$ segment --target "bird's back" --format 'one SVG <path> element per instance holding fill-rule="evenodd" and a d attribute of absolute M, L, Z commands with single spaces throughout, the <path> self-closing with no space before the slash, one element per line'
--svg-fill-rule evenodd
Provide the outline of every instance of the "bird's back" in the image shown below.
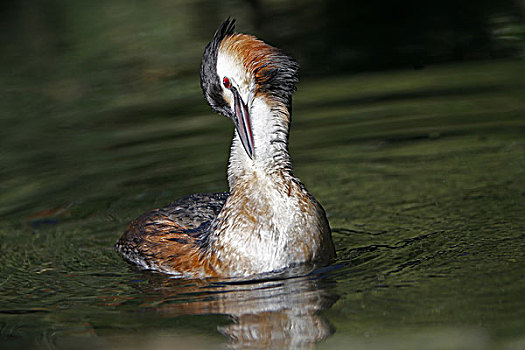
<path fill-rule="evenodd" d="M 193 194 L 182 198 L 161 209 L 155 209 L 141 216 L 130 224 L 115 246 L 116 250 L 128 261 L 144 268 L 158 270 L 174 274 L 189 275 L 214 275 L 213 268 L 208 261 L 201 259 L 208 247 L 208 240 L 211 224 L 223 207 L 229 195 L 228 193 L 204 193 L 200 194 Z"/>

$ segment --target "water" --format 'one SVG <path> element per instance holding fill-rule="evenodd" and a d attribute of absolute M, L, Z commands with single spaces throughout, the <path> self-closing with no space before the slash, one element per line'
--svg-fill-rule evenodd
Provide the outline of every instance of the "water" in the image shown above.
<path fill-rule="evenodd" d="M 250 280 L 180 280 L 131 268 L 111 248 L 129 222 L 142 213 L 189 193 L 226 190 L 225 169 L 233 126 L 227 119 L 212 114 L 201 95 L 195 71 L 180 76 L 170 70 L 155 70 L 139 62 L 117 68 L 104 65 L 84 73 L 75 57 L 64 57 L 65 67 L 44 57 L 5 71 L 6 94 L 2 99 L 0 199 L 0 346 L 12 349 L 110 349 L 254 347 L 404 349 L 460 349 L 525 348 L 524 254 L 525 250 L 525 83 L 525 66 L 522 59 L 435 66 L 423 69 L 302 79 L 296 96 L 290 149 L 296 173 L 327 210 L 339 258 L 332 265 L 314 270 L 303 267 Z"/>

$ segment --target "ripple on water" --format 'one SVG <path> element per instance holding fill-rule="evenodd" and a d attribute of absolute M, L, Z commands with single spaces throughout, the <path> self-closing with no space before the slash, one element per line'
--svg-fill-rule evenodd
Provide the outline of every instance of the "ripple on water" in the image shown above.
<path fill-rule="evenodd" d="M 413 72 L 382 73 L 372 77 L 376 84 L 362 91 L 363 77 L 343 77 L 302 84 L 296 102 L 291 148 L 296 173 L 328 211 L 338 255 L 333 265 L 264 276 L 256 280 L 176 280 L 164 275 L 130 269 L 111 249 L 128 222 L 142 213 L 190 192 L 226 190 L 224 174 L 231 128 L 224 120 L 191 109 L 191 118 L 162 110 L 157 118 L 155 103 L 130 119 L 128 111 L 110 109 L 98 115 L 89 110 L 72 117 L 90 119 L 65 128 L 61 121 L 42 117 L 40 109 L 5 133 L 0 204 L 0 333 L 2 345 L 29 348 L 36 342 L 39 348 L 101 347 L 112 348 L 204 347 L 215 348 L 227 338 L 233 348 L 251 345 L 309 346 L 325 338 L 318 346 L 420 348 L 436 343 L 443 348 L 500 348 L 509 343 L 522 345 L 525 315 L 523 299 L 525 249 L 523 112 L 522 63 L 503 62 L 476 66 L 466 65 Z M 320 91 L 333 97 L 327 104 L 319 100 Z M 396 93 L 385 91 L 385 87 L 396 88 Z M 451 79 L 458 88 L 449 89 Z"/>

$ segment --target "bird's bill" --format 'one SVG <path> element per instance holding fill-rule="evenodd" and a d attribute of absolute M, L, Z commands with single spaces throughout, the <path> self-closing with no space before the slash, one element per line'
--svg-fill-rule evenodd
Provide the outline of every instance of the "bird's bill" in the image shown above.
<path fill-rule="evenodd" d="M 244 148 L 250 158 L 253 158 L 254 148 L 254 143 L 252 130 L 250 116 L 247 105 L 245 104 L 240 95 L 236 89 L 232 89 L 233 94 L 234 98 L 234 123 Z"/>

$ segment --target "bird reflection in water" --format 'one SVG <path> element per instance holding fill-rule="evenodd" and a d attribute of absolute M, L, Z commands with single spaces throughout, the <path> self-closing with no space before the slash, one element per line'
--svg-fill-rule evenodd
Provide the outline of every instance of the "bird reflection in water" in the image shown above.
<path fill-rule="evenodd" d="M 330 336 L 335 331 L 328 321 L 320 313 L 330 308 L 338 298 L 334 283 L 326 279 L 318 272 L 306 272 L 304 265 L 282 274 L 267 274 L 251 280 L 231 279 L 184 280 L 178 279 L 169 279 L 164 276 L 152 273 L 146 273 L 149 283 L 136 285 L 141 289 L 142 295 L 155 295 L 155 300 L 149 300 L 145 310 L 161 313 L 170 317 L 189 315 L 226 315 L 231 317 L 232 322 L 226 325 L 218 325 L 218 331 L 229 338 L 229 347 L 236 349 L 251 347 L 291 348 L 308 347 Z"/>

